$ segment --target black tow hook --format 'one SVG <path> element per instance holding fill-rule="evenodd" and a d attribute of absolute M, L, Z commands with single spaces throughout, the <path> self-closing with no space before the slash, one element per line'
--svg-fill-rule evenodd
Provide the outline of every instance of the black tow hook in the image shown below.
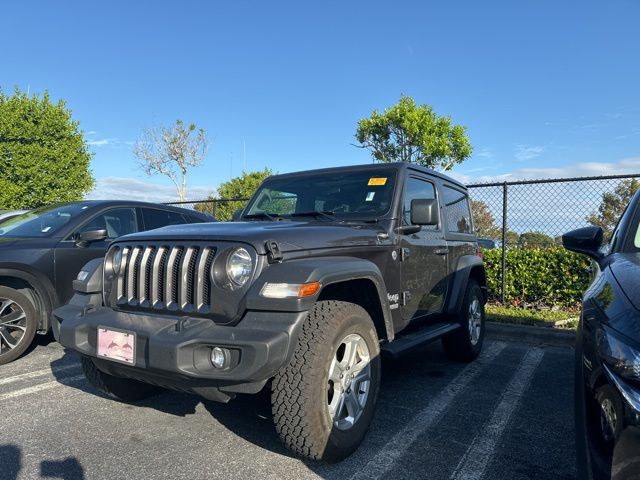
<path fill-rule="evenodd" d="M 187 316 L 183 316 L 185 317 L 181 317 L 176 323 L 175 326 L 175 330 L 176 332 L 180 332 L 184 330 L 188 321 L 192 319 L 191 318 Z"/>
<path fill-rule="evenodd" d="M 80 315 L 81 318 L 85 316 L 96 308 L 95 305 L 91 304 L 88 304 L 83 307 L 81 312 Z"/>

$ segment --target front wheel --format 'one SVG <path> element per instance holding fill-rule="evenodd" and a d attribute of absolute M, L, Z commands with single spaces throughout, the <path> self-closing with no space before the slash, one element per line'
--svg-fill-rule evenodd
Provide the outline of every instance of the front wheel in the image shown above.
<path fill-rule="evenodd" d="M 34 307 L 32 303 L 24 294 L 17 290 L 7 287 L 0 286 L 0 365 L 8 363 L 13 361 L 22 355 L 32 342 L 36 333 L 37 315 Z"/>
<path fill-rule="evenodd" d="M 277 431 L 287 447 L 298 454 L 312 459 L 333 462 L 341 460 L 355 451 L 362 441 L 373 417 L 380 384 L 380 354 L 377 334 L 371 318 L 363 308 L 352 303 L 336 301 L 320 301 L 308 314 L 292 359 L 275 377 L 272 386 L 272 410 Z"/>
<path fill-rule="evenodd" d="M 480 354 L 484 338 L 485 326 L 484 296 L 478 283 L 470 278 L 464 298 L 457 319 L 462 327 L 451 334 L 443 338 L 443 345 L 447 356 L 454 360 L 468 362 L 474 360 Z"/>

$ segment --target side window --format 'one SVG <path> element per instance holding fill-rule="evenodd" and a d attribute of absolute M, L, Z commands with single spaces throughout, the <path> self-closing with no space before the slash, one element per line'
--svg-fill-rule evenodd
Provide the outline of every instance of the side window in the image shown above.
<path fill-rule="evenodd" d="M 415 199 L 435 199 L 435 186 L 430 182 L 413 177 L 409 177 L 405 185 L 403 204 L 403 209 L 402 220 L 404 225 L 411 225 L 410 214 L 411 201 Z M 423 226 L 423 230 L 438 230 L 438 226 L 434 225 L 427 226 Z"/>
<path fill-rule="evenodd" d="M 133 208 L 115 208 L 102 213 L 95 217 L 82 227 L 79 232 L 98 230 L 105 229 L 109 239 L 114 239 L 123 235 L 137 232 L 137 225 L 135 211 Z"/>
<path fill-rule="evenodd" d="M 147 208 L 142 208 L 142 213 L 145 230 L 150 230 L 170 225 L 184 224 L 186 219 L 180 214 L 175 212 L 157 209 Z"/>
<path fill-rule="evenodd" d="M 269 214 L 284 215 L 288 215 L 296 212 L 296 207 L 298 199 L 298 195 L 294 193 L 265 189 L 261 193 L 261 197 L 255 202 L 253 204 L 248 214 L 255 214 L 265 212 Z"/>
<path fill-rule="evenodd" d="M 443 202 L 445 206 L 445 222 L 447 226 L 447 230 L 451 233 L 458 233 L 467 234 L 472 233 L 470 207 L 467 195 L 462 191 L 450 187 L 444 186 L 442 190 Z"/>

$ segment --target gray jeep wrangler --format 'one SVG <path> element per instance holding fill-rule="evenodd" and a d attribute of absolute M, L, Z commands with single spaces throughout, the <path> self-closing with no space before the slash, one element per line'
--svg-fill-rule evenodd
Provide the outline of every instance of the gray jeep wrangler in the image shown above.
<path fill-rule="evenodd" d="M 87 263 L 74 282 L 75 295 L 69 304 L 54 311 L 54 331 L 61 344 L 80 353 L 86 378 L 95 388 L 120 401 L 137 401 L 166 388 L 195 393 L 211 400 L 227 402 L 239 393 L 254 394 L 270 388 L 274 425 L 286 446 L 304 457 L 335 462 L 351 454 L 360 444 L 372 420 L 381 380 L 381 355 L 393 357 L 440 338 L 449 357 L 469 362 L 479 355 L 484 338 L 485 271 L 474 231 L 466 187 L 439 173 L 410 164 L 375 164 L 278 175 L 267 178 L 234 222 L 175 226 L 125 236 L 112 243 L 105 258 Z"/>

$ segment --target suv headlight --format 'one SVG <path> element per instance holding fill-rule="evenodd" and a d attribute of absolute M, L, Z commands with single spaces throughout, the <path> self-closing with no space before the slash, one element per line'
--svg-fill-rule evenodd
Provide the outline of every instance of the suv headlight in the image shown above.
<path fill-rule="evenodd" d="M 597 338 L 598 346 L 598 350 L 603 360 L 612 371 L 623 379 L 640 387 L 640 352 L 630 345 L 623 341 L 616 335 L 612 333 L 607 329 L 603 329 L 598 332 Z"/>
<path fill-rule="evenodd" d="M 226 263 L 226 272 L 229 279 L 235 286 L 240 287 L 244 285 L 248 281 L 251 276 L 253 268 L 253 261 L 248 251 L 243 248 L 238 248 L 229 254 Z"/>

